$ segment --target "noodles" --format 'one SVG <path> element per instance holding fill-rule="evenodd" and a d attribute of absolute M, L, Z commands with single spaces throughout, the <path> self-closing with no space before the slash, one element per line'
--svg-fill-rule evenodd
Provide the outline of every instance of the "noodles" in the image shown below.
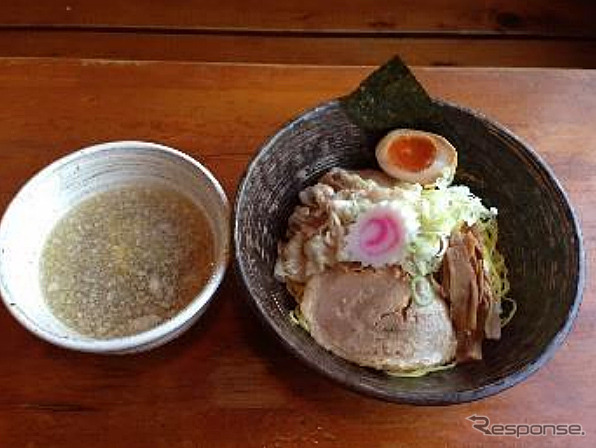
<path fill-rule="evenodd" d="M 517 310 L 517 305 L 516 301 L 506 296 L 510 290 L 510 284 L 508 278 L 508 271 L 506 266 L 504 257 L 497 248 L 498 232 L 498 226 L 496 218 L 491 218 L 490 220 L 478 222 L 478 226 L 482 234 L 483 248 L 483 254 L 488 272 L 491 288 L 496 299 L 501 303 L 506 302 L 511 304 L 511 309 L 504 317 L 501 313 L 501 327 L 504 327 L 511 321 Z"/>
<path fill-rule="evenodd" d="M 297 306 L 294 310 L 290 311 L 289 316 L 292 323 L 296 325 L 301 327 L 308 332 L 309 332 L 309 327 L 300 309 L 300 306 Z"/>
<path fill-rule="evenodd" d="M 290 322 L 306 331 L 320 345 L 336 355 L 359 365 L 385 371 L 389 375 L 399 377 L 416 377 L 453 368 L 456 364 L 482 359 L 482 343 L 485 339 L 500 340 L 502 327 L 508 324 L 516 310 L 516 303 L 508 297 L 510 289 L 504 257 L 498 249 L 497 209 L 488 207 L 467 186 L 443 184 L 425 188 L 418 184 L 391 183 L 379 184 L 361 177 L 358 173 L 334 168 L 300 194 L 301 203 L 290 217 L 287 241 L 281 240 L 274 275 L 285 284 L 298 305 L 289 314 Z"/>
<path fill-rule="evenodd" d="M 451 369 L 457 365 L 453 362 L 448 364 L 444 365 L 418 369 L 410 371 L 385 371 L 389 376 L 413 378 L 425 376 L 430 373 L 434 372 L 443 371 Z"/>
<path fill-rule="evenodd" d="M 514 300 L 510 298 L 504 298 L 503 301 L 510 303 L 512 308 L 511 309 L 505 316 L 501 315 L 501 326 L 502 328 L 509 324 L 512 319 L 516 313 L 517 311 L 517 302 Z"/>

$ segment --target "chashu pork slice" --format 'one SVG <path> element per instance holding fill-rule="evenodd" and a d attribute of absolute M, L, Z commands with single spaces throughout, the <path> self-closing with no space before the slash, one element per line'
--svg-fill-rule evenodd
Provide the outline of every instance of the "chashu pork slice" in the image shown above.
<path fill-rule="evenodd" d="M 408 371 L 442 365 L 451 361 L 455 357 L 456 339 L 446 304 L 437 296 L 429 305 L 420 306 L 411 300 L 410 284 L 407 277 L 397 270 L 355 270 L 342 266 L 311 277 L 306 286 L 301 304 L 301 311 L 308 324 L 311 335 L 323 347 L 341 357 L 361 365 L 389 371 Z"/>
<path fill-rule="evenodd" d="M 482 359 L 482 345 L 483 339 L 500 339 L 501 334 L 500 303 L 493 293 L 484 262 L 479 234 L 477 229 L 469 228 L 455 231 L 451 236 L 449 246 L 446 251 L 442 267 L 442 287 L 450 305 L 450 312 L 456 334 L 457 342 L 456 359 L 457 363 Z"/>

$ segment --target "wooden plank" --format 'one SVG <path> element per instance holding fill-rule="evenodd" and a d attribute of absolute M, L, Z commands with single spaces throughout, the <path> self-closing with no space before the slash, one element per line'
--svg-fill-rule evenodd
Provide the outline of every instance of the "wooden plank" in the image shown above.
<path fill-rule="evenodd" d="M 591 143 L 596 110 L 596 72 L 579 70 L 415 68 L 416 75 L 433 95 L 477 109 L 504 124 L 532 144 L 551 165 L 566 188 L 581 217 L 589 258 L 586 293 L 575 329 L 553 360 L 527 381 L 495 397 L 466 405 L 434 408 L 393 405 L 355 395 L 314 374 L 286 352 L 257 322 L 229 274 L 207 314 L 185 336 L 153 352 L 125 357 L 101 357 L 65 351 L 43 343 L 27 333 L 4 309 L 0 310 L 0 441 L 3 447 L 199 447 L 392 446 L 493 447 L 594 447 L 596 436 L 596 396 L 592 378 L 596 363 L 592 353 L 596 337 L 596 295 L 594 269 L 596 262 L 596 154 Z M 33 173 L 54 159 L 84 145 L 115 139 L 142 139 L 162 142 L 183 150 L 203 161 L 222 181 L 230 197 L 250 156 L 277 127 L 300 111 L 353 89 L 372 68 L 282 66 L 4 59 L 0 63 L 0 210 Z M 493 423 L 575 422 L 582 424 L 588 436 L 580 438 L 487 438 L 472 429 L 467 417 L 473 414 L 488 415 Z"/>
<path fill-rule="evenodd" d="M 459 32 L 488 34 L 503 33 L 550 36 L 572 36 L 595 37 L 596 3 L 583 0 L 529 0 L 522 2 L 514 0 L 419 0 L 415 1 L 391 0 L 305 0 L 289 2 L 274 0 L 190 0 L 174 2 L 170 0 L 129 0 L 125 2 L 113 0 L 3 0 L 0 10 L 0 25 L 41 25 L 87 27 L 147 27 L 184 29 L 314 31 L 342 32 L 421 32 L 446 33 Z"/>
<path fill-rule="evenodd" d="M 63 57 L 138 60 L 177 60 L 219 62 L 242 62 L 341 65 L 370 65 L 381 64 L 395 54 L 400 54 L 409 64 L 432 66 L 486 66 L 565 67 L 596 68 L 596 41 L 476 38 L 472 39 L 454 38 L 398 38 L 384 37 L 372 38 L 284 36 L 270 38 L 259 36 L 248 36 L 156 33 L 111 33 L 68 31 L 0 31 L 0 57 Z"/>

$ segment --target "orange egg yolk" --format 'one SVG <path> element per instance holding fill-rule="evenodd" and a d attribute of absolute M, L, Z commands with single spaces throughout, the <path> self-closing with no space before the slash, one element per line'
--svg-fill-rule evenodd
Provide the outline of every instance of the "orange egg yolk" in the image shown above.
<path fill-rule="evenodd" d="M 430 138 L 421 136 L 401 136 L 390 143 L 387 152 L 390 163 L 402 169 L 412 172 L 419 172 L 429 167 L 433 162 L 436 156 L 437 151 L 434 143 Z"/>

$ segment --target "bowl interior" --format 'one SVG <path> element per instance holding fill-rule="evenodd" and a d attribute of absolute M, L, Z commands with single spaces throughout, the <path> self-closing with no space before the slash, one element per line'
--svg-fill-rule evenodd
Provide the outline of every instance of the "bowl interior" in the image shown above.
<path fill-rule="evenodd" d="M 285 344 L 314 368 L 352 388 L 388 400 L 419 404 L 439 404 L 469 401 L 493 394 L 524 379 L 548 359 L 567 333 L 578 308 L 583 280 L 583 254 L 579 229 L 566 197 L 550 172 L 533 152 L 507 131 L 476 113 L 439 101 L 451 133 L 445 136 L 458 148 L 459 164 L 456 182 L 465 183 L 489 205 L 499 208 L 500 246 L 508 263 L 512 297 L 518 302 L 518 311 L 512 322 L 504 329 L 501 341 L 484 343 L 484 361 L 467 364 L 419 378 L 395 378 L 345 361 L 319 347 L 307 333 L 290 322 L 287 313 L 295 307 L 294 300 L 273 276 L 277 242 L 284 235 L 288 218 L 298 201 L 298 193 L 331 167 L 357 168 L 376 167 L 374 147 L 380 136 L 365 133 L 350 122 L 336 101 L 311 110 L 286 126 L 263 147 L 250 165 L 238 191 L 234 235 L 236 247 L 237 267 L 252 304 Z"/>
<path fill-rule="evenodd" d="M 0 229 L 0 247 L 1 253 L 0 278 L 4 300 L 13 314 L 32 331 L 51 342 L 77 349 L 92 351 L 126 351 L 133 348 L 153 347 L 157 342 L 169 340 L 174 332 L 203 307 L 221 279 L 227 262 L 228 247 L 228 205 L 221 188 L 208 172 L 188 156 L 160 145 L 140 142 L 115 142 L 84 149 L 57 161 L 33 177 L 16 196 L 4 215 Z M 189 305 L 171 320 L 138 335 L 100 341 L 78 334 L 66 326 L 51 313 L 43 297 L 39 279 L 39 265 L 42 251 L 48 235 L 59 220 L 78 203 L 94 194 L 112 189 L 132 185 L 157 185 L 174 189 L 185 195 L 204 211 L 209 221 L 215 241 L 216 267 L 207 286 Z"/>

